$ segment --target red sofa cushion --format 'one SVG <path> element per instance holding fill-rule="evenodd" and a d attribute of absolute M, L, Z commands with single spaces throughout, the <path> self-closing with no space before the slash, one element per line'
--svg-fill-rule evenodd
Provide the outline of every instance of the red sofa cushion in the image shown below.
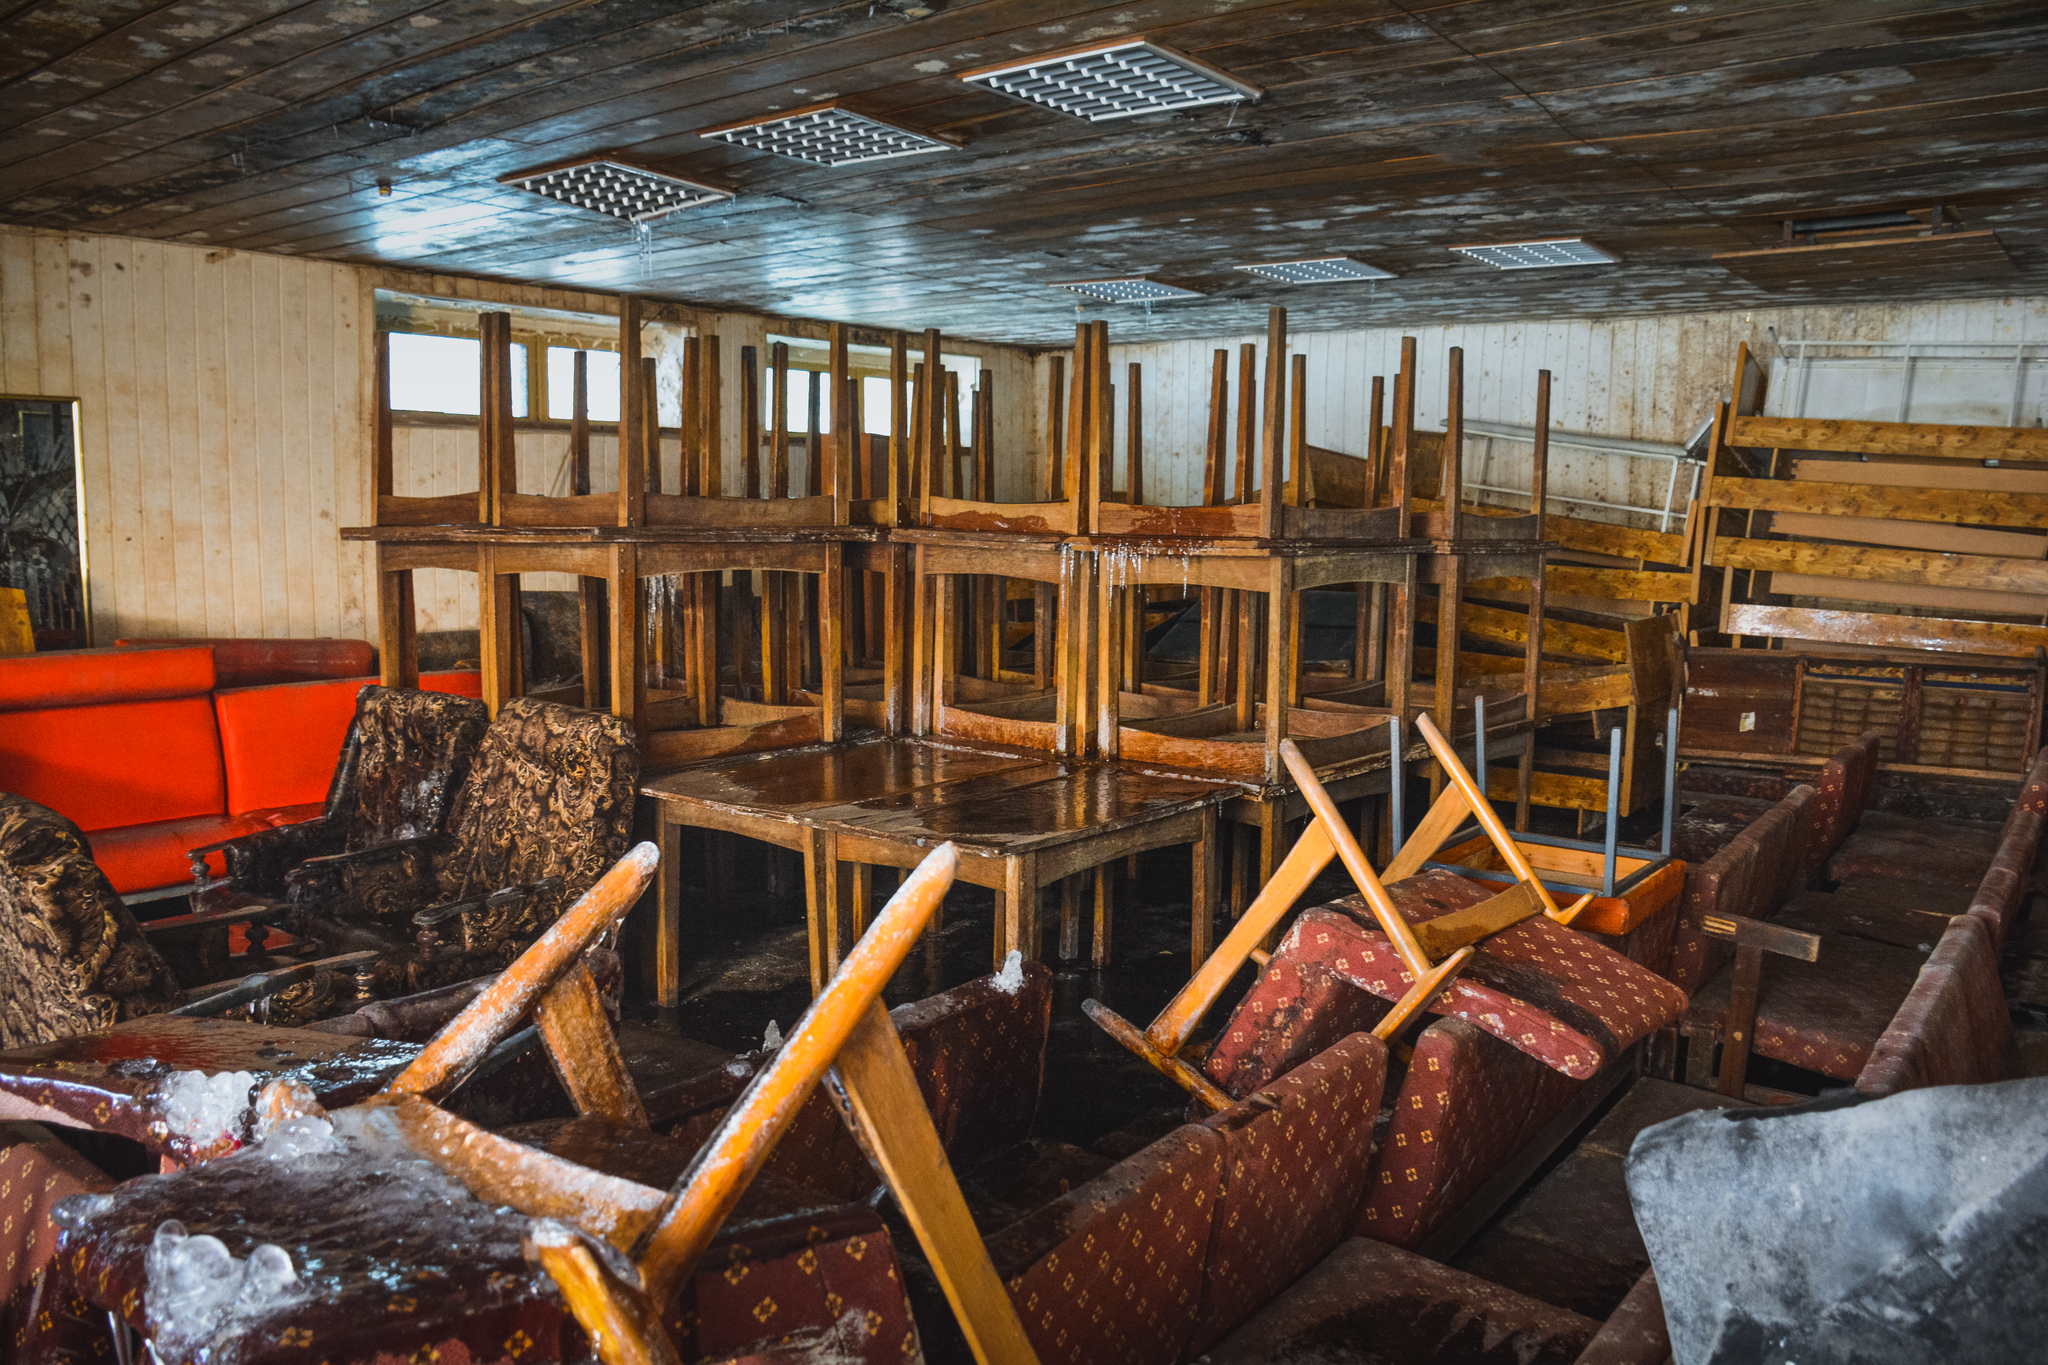
<path fill-rule="evenodd" d="M 233 689 L 214 693 L 226 786 L 226 808 L 229 813 L 323 801 L 355 714 L 358 692 L 374 678 L 356 678 Z"/>
<path fill-rule="evenodd" d="M 202 647 L 142 651 L 116 650 L 65 651 L 0 659 L 0 713 L 192 696 L 207 693 L 217 684 L 212 650 Z"/>
<path fill-rule="evenodd" d="M 60 812 L 88 832 L 153 821 L 219 814 L 225 810 L 225 793 L 214 708 L 205 694 L 162 700 L 0 712 L 0 770 L 7 789 Z"/>
<path fill-rule="evenodd" d="M 94 861 L 120 894 L 178 885 L 192 880 L 187 850 L 271 828 L 273 822 L 259 815 L 233 816 L 210 814 L 182 819 L 150 822 L 93 831 L 87 835 Z M 224 873 L 224 862 L 217 853 L 209 861 L 216 875 Z"/>
<path fill-rule="evenodd" d="M 481 676 L 478 670 L 453 670 L 439 673 L 422 673 L 418 683 L 421 690 L 445 692 L 481 700 Z"/>
<path fill-rule="evenodd" d="M 169 647 L 208 647 L 213 653 L 219 688 L 229 688 L 363 677 L 374 669 L 374 651 L 367 641 L 336 638 L 271 638 L 195 637 L 116 640 L 116 649 L 161 649 Z"/>

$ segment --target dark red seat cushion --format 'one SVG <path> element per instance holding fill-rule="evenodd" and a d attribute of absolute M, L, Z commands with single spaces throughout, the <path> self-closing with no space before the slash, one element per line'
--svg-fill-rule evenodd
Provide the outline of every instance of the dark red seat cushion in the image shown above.
<path fill-rule="evenodd" d="M 1440 1019 L 1419 1034 L 1393 1105 L 1354 1229 L 1355 1233 L 1411 1249 L 1423 1241 L 1568 1103 L 1581 1084 L 1460 1019 Z"/>
<path fill-rule="evenodd" d="M 1425 1006 L 1429 1013 L 1462 1017 L 1567 1075 L 1584 1080 L 1641 1038 L 1675 1021 L 1686 1006 L 1683 991 L 1590 938 L 1539 915 L 1485 939 L 1457 978 Z M 1387 1001 L 1399 1000 L 1411 983 L 1410 975 L 1362 902 L 1353 896 L 1302 914 L 1232 1017 L 1204 1065 L 1210 1075 L 1243 1084 L 1238 1074 L 1277 1074 L 1276 1056 L 1299 1051 L 1295 1038 L 1332 997 L 1335 981 L 1345 981 Z M 1389 897 L 1411 924 L 1481 903 L 1494 890 L 1439 868 L 1388 886 Z M 1337 1008 L 1356 1012 L 1358 1005 L 1346 1001 Z"/>
<path fill-rule="evenodd" d="M 1203 1290 L 1204 1274 L 1224 1176 L 1227 1139 L 1213 1127 L 1190 1123 L 1160 1138 L 1102 1174 L 983 1240 L 1040 1360 L 1048 1365 L 1173 1365 L 1184 1357 Z"/>
<path fill-rule="evenodd" d="M 1828 862 L 1828 874 L 1835 882 L 1870 877 L 1887 877 L 1970 888 L 1977 885 L 1997 852 L 2001 831 L 1998 826 L 1971 821 L 1941 820 L 1871 811 Z"/>
<path fill-rule="evenodd" d="M 213 654 L 220 688 L 236 688 L 335 679 L 361 678 L 372 672 L 376 653 L 367 641 L 327 637 L 303 638 L 194 637 L 154 639 L 142 638 L 116 640 L 116 648 L 208 647 Z"/>
<path fill-rule="evenodd" d="M 1201 1302 L 1187 1353 L 1197 1356 L 1333 1249 L 1348 1232 L 1368 1179 L 1373 1135 L 1386 1078 L 1386 1044 L 1366 1032 L 1347 1037 L 1265 1087 L 1249 1099 L 1205 1121 L 1226 1139 L 1225 1175 Z"/>
<path fill-rule="evenodd" d="M 1954 917 L 1874 1047 L 1854 1083 L 1865 1094 L 1887 1095 L 1924 1086 L 1982 1084 L 2009 1078 L 2013 1073 L 2013 1033 L 2000 980 L 1997 953 L 1990 928 L 1982 917 L 1974 914 Z"/>
<path fill-rule="evenodd" d="M 1759 1054 L 1847 1082 L 1855 1080 L 1918 975 L 1924 958 L 1916 951 L 1845 935 L 1825 935 L 1817 962 L 1765 955 L 1752 1048 Z M 1733 974 L 1731 966 L 1715 974 L 1694 997 L 1685 1017 L 1693 1028 L 1719 1029 L 1728 1006 Z"/>
<path fill-rule="evenodd" d="M 125 894 L 174 886 L 192 881 L 188 850 L 263 830 L 316 818 L 322 807 L 316 804 L 261 810 L 233 816 L 215 814 L 92 831 L 87 835 L 93 857 L 118 892 Z M 222 855 L 214 853 L 208 859 L 210 871 L 217 876 L 226 873 Z"/>

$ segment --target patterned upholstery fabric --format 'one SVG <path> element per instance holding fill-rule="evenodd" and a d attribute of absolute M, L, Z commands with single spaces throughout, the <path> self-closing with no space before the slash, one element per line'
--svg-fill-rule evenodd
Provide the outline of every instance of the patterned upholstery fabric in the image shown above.
<path fill-rule="evenodd" d="M 1356 1237 L 1341 1245 L 1303 1278 L 1208 1353 L 1211 1365 L 1272 1365 L 1276 1362 L 1457 1362 L 1461 1365 L 1569 1365 L 1595 1335 L 1599 1323 L 1401 1249 Z"/>
<path fill-rule="evenodd" d="M 2032 867 L 2040 846 L 2043 816 L 2033 811 L 2017 806 L 2005 827 L 1998 850 L 1972 898 L 1967 912 L 1983 919 L 1993 938 L 1994 947 L 2002 951 L 2012 924 L 2017 917 L 2029 887 Z"/>
<path fill-rule="evenodd" d="M 1858 824 L 1867 807 L 1876 776 L 1881 740 L 1879 732 L 1871 729 L 1835 753 L 1824 766 L 1816 784 L 1817 790 L 1813 819 L 1800 861 L 1807 875 L 1819 870 Z"/>
<path fill-rule="evenodd" d="M 1953 918 L 1907 996 L 1876 1043 L 1854 1083 L 1859 1092 L 1881 1096 L 1930 1085 L 1978 1084 L 2007 1079 L 2013 1074 L 2013 1034 L 1998 971 L 1998 955 L 1985 919 L 1973 914 Z"/>
<path fill-rule="evenodd" d="M 168 1009 L 183 999 L 165 964 L 91 857 L 85 837 L 69 819 L 24 798 L 0 792 L 0 1048 L 20 1047 L 106 1028 L 119 1021 Z"/>
<path fill-rule="evenodd" d="M 465 946 L 478 950 L 509 937 L 531 937 L 549 924 L 625 853 L 631 843 L 640 753 L 630 726 L 615 717 L 526 698 L 507 701 L 486 731 L 469 780 L 459 791 L 448 819 L 456 844 L 439 872 L 439 892 L 448 902 L 485 895 L 500 888 L 561 876 L 561 891 L 528 899 L 514 910 L 464 914 Z"/>
<path fill-rule="evenodd" d="M 1918 975 L 1923 959 L 1916 951 L 1843 935 L 1824 935 L 1817 962 L 1765 955 L 1752 1045 L 1754 1052 L 1847 1082 L 1855 1080 Z M 1719 1029 L 1727 1011 L 1733 969 L 1724 969 L 1706 982 L 1694 996 L 1686 1015 L 1687 1029 L 1710 1033 Z"/>
<path fill-rule="evenodd" d="M 1373 1134 L 1386 1079 L 1385 1043 L 1365 1032 L 1340 1041 L 1239 1104 L 1207 1119 L 1204 1125 L 1223 1134 L 1227 1143 L 1223 1191 L 1209 1250 L 1207 1275 L 1188 1353 L 1199 1355 L 1320 1259 L 1347 1234 L 1368 1179 Z"/>
<path fill-rule="evenodd" d="M 1814 788 L 1802 785 L 1745 829 L 1708 862 L 1689 867 L 1668 979 L 1690 994 L 1717 972 L 1733 953 L 1726 941 L 1709 938 L 1699 930 L 1708 915 L 1768 919 L 1802 878 L 1803 849 L 1810 849 L 1814 824 L 1821 819 L 1821 799 Z"/>
<path fill-rule="evenodd" d="M 1159 1139 L 1104 1173 L 984 1241 L 994 1265 L 1006 1285 L 1040 1361 L 1048 1365 L 1171 1365 L 1184 1357 L 1203 1292 L 1203 1280 L 1225 1169 L 1227 1138 L 1213 1127 L 1190 1123 Z"/>
<path fill-rule="evenodd" d="M 1879 876 L 1961 887 L 1975 887 L 1996 853 L 2002 831 L 1993 825 L 1954 820 L 1934 820 L 1875 811 L 1867 813 L 1855 834 L 1838 848 L 1828 863 L 1828 876 L 1837 882 Z"/>
<path fill-rule="evenodd" d="M 226 846 L 228 879 L 236 892 L 281 900 L 287 895 L 286 874 L 304 860 L 442 832 L 452 798 L 466 780 L 490 717 L 481 701 L 448 693 L 370 685 L 358 692 L 355 720 L 346 738 L 320 819 L 247 836 Z"/>
<path fill-rule="evenodd" d="M 1457 1018 L 1433 1022 L 1417 1039 L 1380 1145 L 1354 1233 L 1403 1247 L 1415 1248 L 1568 1103 L 1580 1084 Z"/>
<path fill-rule="evenodd" d="M 1573 1365 L 1663 1365 L 1671 1356 L 1669 1333 L 1654 1269 L 1645 1272 Z"/>
<path fill-rule="evenodd" d="M 480 898 L 499 889 L 561 876 L 562 889 L 526 898 L 513 906 L 464 912 L 461 924 L 464 954 L 452 956 L 437 972 L 420 972 L 413 963 L 405 987 L 420 990 L 492 969 L 545 927 L 626 851 L 631 839 L 639 754 L 630 727 L 614 717 L 526 698 L 514 698 L 488 727 L 467 777 L 448 804 L 445 833 L 366 849 L 363 855 L 294 872 L 293 898 L 303 907 L 290 926 L 338 949 L 359 946 L 332 928 L 332 922 L 382 924 L 399 936 L 385 945 L 402 954 L 411 935 L 410 915 L 430 905 Z"/>
<path fill-rule="evenodd" d="M 924 1000 L 896 1007 L 890 1013 L 948 1155 L 957 1163 L 1022 1139 L 1036 1114 L 1050 1022 L 1053 975 L 1042 963 L 1024 963 L 1024 984 L 1014 992 L 997 988 L 992 977 L 983 977 Z M 828 1097 L 814 1091 L 771 1156 L 765 1170 L 846 1200 L 864 1198 L 878 1186 L 878 1177 Z M 656 1121 L 695 1148 L 707 1140 L 730 1105 L 770 1054 L 746 1054 L 680 1091 Z"/>
<path fill-rule="evenodd" d="M 1639 1039 L 1675 1021 L 1686 1005 L 1682 991 L 1592 939 L 1538 915 L 1484 940 L 1457 979 L 1428 1003 L 1427 1012 L 1465 1018 L 1567 1075 L 1584 1080 Z M 1299 1054 L 1302 1035 L 1328 1028 L 1326 1005 L 1338 996 L 1333 977 L 1392 1002 L 1412 984 L 1407 969 L 1355 896 L 1302 914 L 1232 1016 L 1204 1064 L 1208 1074 L 1237 1091 L 1252 1077 L 1278 1075 Z M 1439 868 L 1391 885 L 1387 892 L 1405 918 L 1417 923 L 1481 902 L 1491 890 Z M 1329 976 L 1286 970 L 1290 962 L 1317 963 Z M 1356 1012 L 1356 1001 L 1338 1007 Z"/>
<path fill-rule="evenodd" d="M 44 1270 L 57 1248 L 57 1229 L 48 1216 L 57 1201 L 73 1194 L 105 1192 L 114 1182 L 36 1124 L 0 1123 L 0 1340 L 12 1348 L 0 1354 L 16 1359 L 44 1312 Z"/>

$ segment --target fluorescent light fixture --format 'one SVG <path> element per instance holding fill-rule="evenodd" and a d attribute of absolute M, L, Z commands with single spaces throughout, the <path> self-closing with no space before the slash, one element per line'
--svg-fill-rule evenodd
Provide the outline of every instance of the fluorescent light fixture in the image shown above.
<path fill-rule="evenodd" d="M 513 185 L 539 195 L 637 224 L 651 222 L 687 208 L 734 198 L 731 192 L 601 156 L 501 177 L 500 184 Z"/>
<path fill-rule="evenodd" d="M 958 148 L 957 143 L 842 107 L 836 103 L 826 103 L 794 111 L 702 129 L 697 135 L 826 166 L 841 166 Z"/>
<path fill-rule="evenodd" d="M 1560 238 L 1501 244 L 1457 246 L 1449 249 L 1503 270 L 1537 269 L 1584 265 L 1601 265 L 1618 263 L 1618 257 L 1580 238 Z"/>
<path fill-rule="evenodd" d="M 1335 256 L 1304 260 L 1238 265 L 1236 269 L 1285 283 L 1299 285 L 1337 283 L 1395 278 L 1393 274 L 1346 256 Z"/>
<path fill-rule="evenodd" d="M 1140 277 L 1089 281 L 1058 282 L 1056 286 L 1102 302 L 1150 302 L 1201 297 L 1199 292 Z"/>
<path fill-rule="evenodd" d="M 1139 38 L 1052 53 L 1024 62 L 962 72 L 961 80 L 1093 122 L 1204 106 L 1257 100 L 1261 90 L 1169 47 Z"/>

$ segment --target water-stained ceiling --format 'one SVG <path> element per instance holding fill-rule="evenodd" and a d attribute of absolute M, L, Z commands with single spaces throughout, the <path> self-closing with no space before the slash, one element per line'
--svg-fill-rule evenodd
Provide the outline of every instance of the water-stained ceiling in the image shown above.
<path fill-rule="evenodd" d="M 1297 329 L 1725 308 L 1767 302 L 1996 295 L 2048 288 L 2048 9 L 2035 0 L 1965 5 L 1929 0 L 1699 0 L 1620 3 L 1154 0 L 1112 6 L 1065 0 L 181 0 L 0 2 L 0 221 L 647 294 L 1030 344 L 1070 336 L 1076 300 L 1052 282 L 1145 274 L 1206 295 L 1157 305 L 1090 305 L 1124 339 L 1217 335 L 1261 326 L 1266 304 L 1286 303 Z M 1712 262 L 1713 254 L 1774 244 L 1782 218 L 1939 204 L 1972 229 L 1995 229 L 2017 273 L 1863 281 L 1836 271 L 1769 293 Z M 1091 124 L 960 81 L 961 71 L 1137 33 L 1167 43 L 1265 91 L 1259 102 Z M 699 129 L 833 99 L 961 144 L 957 150 L 830 169 L 696 136 Z M 659 222 L 642 245 L 628 224 L 499 184 L 503 175 L 603 152 L 736 194 Z M 1580 235 L 1622 258 L 1613 265 L 1504 273 L 1446 250 L 1457 244 Z M 1232 267 L 1334 254 L 1352 254 L 1396 279 L 1293 288 Z"/>

